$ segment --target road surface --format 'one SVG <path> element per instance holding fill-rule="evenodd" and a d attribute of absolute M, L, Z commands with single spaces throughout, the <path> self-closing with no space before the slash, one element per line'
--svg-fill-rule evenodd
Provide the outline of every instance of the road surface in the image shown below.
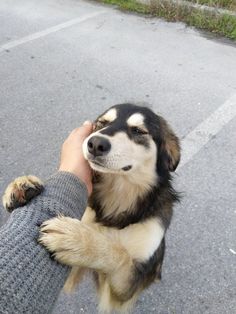
<path fill-rule="evenodd" d="M 181 139 L 183 148 L 183 162 L 175 177 L 176 187 L 183 192 L 182 203 L 175 208 L 175 214 L 167 239 L 167 252 L 163 269 L 162 283 L 154 285 L 142 294 L 134 310 L 135 314 L 155 313 L 160 314 L 236 314 L 236 181 L 236 131 L 236 44 L 219 39 L 215 39 L 191 29 L 180 23 L 174 24 L 158 19 L 123 13 L 112 7 L 79 0 L 41 0 L 0 0 L 0 189 L 1 195 L 8 182 L 19 175 L 32 174 L 45 178 L 57 169 L 61 144 L 71 130 L 87 119 L 93 119 L 110 105 L 127 101 L 148 102 L 155 111 L 165 116 Z M 96 299 L 91 281 L 87 280 L 71 295 L 61 294 L 53 314 L 97 313 Z M 0 208 L 0 225 L 7 219 L 7 214 Z"/>

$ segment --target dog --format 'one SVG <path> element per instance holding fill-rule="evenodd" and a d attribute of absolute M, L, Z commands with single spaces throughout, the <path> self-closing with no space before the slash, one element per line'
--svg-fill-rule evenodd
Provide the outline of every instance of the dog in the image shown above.
<path fill-rule="evenodd" d="M 95 127 L 94 132 L 83 142 L 83 152 L 93 171 L 93 191 L 83 216 L 81 220 L 60 216 L 44 222 L 41 229 L 40 243 L 53 253 L 56 260 L 73 267 L 65 285 L 67 290 L 72 290 L 86 270 L 92 270 L 99 298 L 99 308 L 101 312 L 110 312 L 114 310 L 127 311 L 131 309 L 140 293 L 153 282 L 161 279 L 161 273 L 165 250 L 165 235 L 171 221 L 174 205 L 179 199 L 179 195 L 172 186 L 171 172 L 175 171 L 180 160 L 180 141 L 164 118 L 156 114 L 147 107 L 139 106 L 135 104 L 126 103 L 113 106 L 100 115 L 94 122 Z M 42 182 L 34 176 L 28 176 L 19 178 L 9 185 L 3 197 L 3 204 L 10 211 L 17 207 L 22 206 L 42 190 Z"/>

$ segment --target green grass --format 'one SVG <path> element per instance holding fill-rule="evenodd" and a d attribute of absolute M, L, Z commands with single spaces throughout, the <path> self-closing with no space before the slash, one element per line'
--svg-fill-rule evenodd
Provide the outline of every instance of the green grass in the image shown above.
<path fill-rule="evenodd" d="M 185 22 L 187 25 L 196 27 L 200 29 L 207 30 L 217 34 L 225 36 L 231 39 L 236 40 L 236 16 L 229 15 L 225 14 L 218 14 L 204 10 L 195 9 L 185 5 L 175 3 L 168 0 L 159 0 L 151 1 L 151 5 L 140 4 L 134 0 L 99 0 L 104 3 L 116 5 L 121 9 L 130 11 L 164 18 L 168 21 L 178 21 Z M 223 0 L 213 0 L 216 1 L 225 1 Z M 200 0 L 203 1 L 211 1 L 209 0 Z"/>
<path fill-rule="evenodd" d="M 101 0 L 101 2 L 108 4 L 118 5 L 122 10 L 126 10 L 135 12 L 145 14 L 150 14 L 150 8 L 147 6 L 137 2 L 134 0 Z"/>
<path fill-rule="evenodd" d="M 187 0 L 187 1 L 204 5 L 220 8 L 226 9 L 234 11 L 236 11 L 236 0 Z"/>

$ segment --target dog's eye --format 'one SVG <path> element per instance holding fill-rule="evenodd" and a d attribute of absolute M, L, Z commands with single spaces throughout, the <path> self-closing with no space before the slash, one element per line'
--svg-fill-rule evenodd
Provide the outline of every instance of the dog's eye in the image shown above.
<path fill-rule="evenodd" d="M 140 128 L 136 127 L 131 127 L 131 130 L 132 134 L 137 135 L 143 135 L 148 134 L 148 132 Z"/>
<path fill-rule="evenodd" d="M 108 123 L 108 121 L 104 120 L 98 120 L 95 125 L 95 131 L 101 129 L 107 125 Z"/>

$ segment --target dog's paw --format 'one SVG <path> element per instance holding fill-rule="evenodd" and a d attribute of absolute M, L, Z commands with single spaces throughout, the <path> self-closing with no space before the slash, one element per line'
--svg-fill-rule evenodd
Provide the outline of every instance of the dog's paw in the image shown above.
<path fill-rule="evenodd" d="M 4 208 L 10 212 L 19 207 L 23 206 L 28 202 L 34 197 L 40 194 L 43 189 L 43 185 L 42 181 L 38 178 L 34 176 L 28 175 L 30 176 L 24 176 L 16 178 L 14 181 L 9 184 L 5 191 L 2 199 Z"/>
<path fill-rule="evenodd" d="M 59 216 L 59 217 L 48 220 L 43 223 L 40 230 L 41 233 L 38 242 L 44 246 L 52 253 L 54 258 L 59 262 L 68 265 L 72 266 L 77 264 L 77 261 L 80 254 L 80 249 L 81 244 L 80 237 L 80 231 L 81 223 L 79 220 L 63 216 Z"/>

